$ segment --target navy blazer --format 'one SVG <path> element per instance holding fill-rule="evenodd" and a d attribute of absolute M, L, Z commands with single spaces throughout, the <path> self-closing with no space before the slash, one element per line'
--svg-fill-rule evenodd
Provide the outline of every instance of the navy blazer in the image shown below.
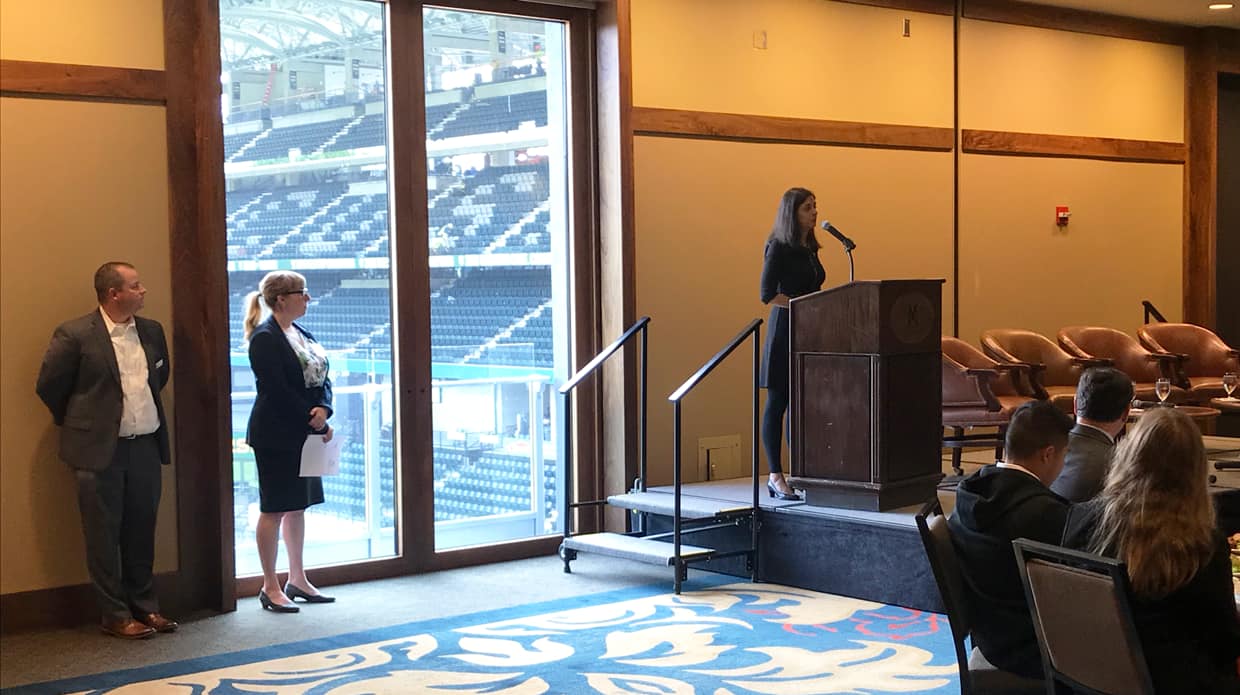
<path fill-rule="evenodd" d="M 330 379 L 325 379 L 324 384 L 317 387 L 305 387 L 302 365 L 273 315 L 257 327 L 249 338 L 249 360 L 256 379 L 257 396 L 249 418 L 246 441 L 252 447 L 300 450 L 309 434 L 315 433 L 309 425 L 310 410 L 315 407 L 324 407 L 331 417 L 332 389 Z M 294 323 L 293 327 L 308 340 L 315 341 L 311 333 Z"/>
<path fill-rule="evenodd" d="M 100 311 L 96 310 L 57 326 L 43 359 L 36 385 L 36 392 L 51 412 L 55 424 L 60 426 L 60 456 L 71 468 L 98 471 L 110 466 L 115 451 L 123 409 L 123 396 L 119 369 L 111 339 Z M 159 420 L 156 435 L 161 461 L 165 466 L 171 462 L 167 421 L 160 394 L 170 377 L 170 362 L 165 334 L 161 325 L 155 320 L 134 316 L 136 330 L 147 361 L 149 386 Z"/>

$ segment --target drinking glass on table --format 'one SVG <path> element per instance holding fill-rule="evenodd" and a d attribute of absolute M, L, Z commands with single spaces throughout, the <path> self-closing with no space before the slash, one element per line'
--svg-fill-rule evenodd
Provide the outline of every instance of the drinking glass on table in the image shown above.
<path fill-rule="evenodd" d="M 1170 394 L 1171 388 L 1170 380 L 1167 378 L 1158 378 L 1155 383 L 1155 391 L 1160 403 L 1165 403 Z"/>
<path fill-rule="evenodd" d="M 1228 372 L 1223 375 L 1222 382 L 1223 386 L 1228 398 L 1232 398 L 1238 382 L 1238 375 L 1234 372 Z"/>

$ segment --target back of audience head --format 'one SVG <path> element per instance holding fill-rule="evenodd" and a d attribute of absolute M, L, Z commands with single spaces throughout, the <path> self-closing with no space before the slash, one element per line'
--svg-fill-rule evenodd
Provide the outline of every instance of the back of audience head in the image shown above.
<path fill-rule="evenodd" d="M 1075 409 L 1079 418 L 1100 423 L 1110 423 L 1118 421 L 1126 421 L 1134 394 L 1133 382 L 1127 374 L 1113 367 L 1094 367 L 1084 371 L 1079 380 L 1075 398 Z"/>
<path fill-rule="evenodd" d="M 1048 401 L 1037 400 L 1026 403 L 1015 410 L 1008 425 L 1005 440 L 1005 458 L 1008 463 L 1020 465 L 1036 475 L 1043 483 L 1049 485 L 1059 474 L 1063 467 L 1070 431 L 1073 425 L 1072 419 Z"/>
<path fill-rule="evenodd" d="M 1174 409 L 1155 409 L 1145 413 L 1118 446 L 1107 475 L 1104 490 L 1100 495 L 1101 517 L 1089 549 L 1098 553 L 1113 553 L 1126 564 L 1132 587 L 1139 596 L 1153 599 L 1165 596 L 1190 581 L 1210 559 L 1215 523 L 1215 514 L 1207 486 L 1207 463 L 1200 431 L 1188 416 Z"/>

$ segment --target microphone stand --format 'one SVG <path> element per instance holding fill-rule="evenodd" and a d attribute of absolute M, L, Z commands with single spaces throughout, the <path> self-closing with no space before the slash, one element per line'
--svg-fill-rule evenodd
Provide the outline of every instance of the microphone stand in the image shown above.
<path fill-rule="evenodd" d="M 847 248 L 846 251 L 849 260 L 850 276 L 849 282 L 852 283 L 854 280 L 855 269 L 854 268 L 854 262 L 851 248 Z"/>

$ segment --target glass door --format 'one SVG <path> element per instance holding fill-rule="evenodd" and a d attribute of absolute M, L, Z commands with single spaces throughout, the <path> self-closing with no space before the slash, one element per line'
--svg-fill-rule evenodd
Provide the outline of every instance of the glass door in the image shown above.
<path fill-rule="evenodd" d="M 247 423 L 256 392 L 242 327 L 247 296 L 270 270 L 291 270 L 303 275 L 312 300 L 300 321 L 328 351 L 334 390 L 333 428 L 345 440 L 339 475 L 323 478 L 325 502 L 306 509 L 305 565 L 320 566 L 394 557 L 397 547 L 392 340 L 392 301 L 388 185 L 386 24 L 384 4 L 367 0 L 220 0 L 228 275 L 233 414 L 233 461 L 236 571 L 239 577 L 261 574 L 254 536 L 259 510 L 258 483 L 253 454 L 245 443 Z M 287 553 L 280 549 L 280 569 L 286 568 Z"/>
<path fill-rule="evenodd" d="M 554 386 L 569 370 L 570 271 L 570 101 L 566 21 L 426 6 L 423 10 L 432 381 L 434 545 L 436 551 L 532 538 L 560 532 L 564 477 L 557 463 Z"/>

